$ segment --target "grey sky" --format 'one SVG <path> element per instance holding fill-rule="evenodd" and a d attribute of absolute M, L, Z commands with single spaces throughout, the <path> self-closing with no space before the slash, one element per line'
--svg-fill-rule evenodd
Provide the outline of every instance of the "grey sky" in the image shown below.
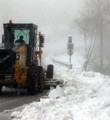
<path fill-rule="evenodd" d="M 77 12 L 80 8 L 82 6 L 83 0 L 0 0 L 0 16 L 1 14 L 0 23 L 0 32 L 1 32 L 1 28 L 3 23 L 6 23 L 10 20 L 8 19 L 12 19 L 14 23 L 15 22 L 19 23 L 21 22 L 34 23 L 38 25 L 39 26 L 39 30 L 42 30 L 45 34 L 45 31 L 48 37 L 49 34 L 53 34 L 56 33 L 57 30 L 59 32 L 63 30 L 61 29 L 65 29 L 67 30 L 69 26 L 71 26 L 73 18 L 76 16 L 77 16 Z M 1 36 L 1 33 L 0 34 Z"/>

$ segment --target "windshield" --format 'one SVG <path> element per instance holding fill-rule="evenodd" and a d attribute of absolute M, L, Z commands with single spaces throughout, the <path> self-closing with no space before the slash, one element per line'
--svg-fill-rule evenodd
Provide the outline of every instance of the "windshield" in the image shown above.
<path fill-rule="evenodd" d="M 29 44 L 29 34 L 30 30 L 28 29 L 13 29 L 14 37 L 14 45 L 18 45 L 19 44 L 15 42 L 20 39 L 20 36 L 23 36 L 23 40 L 24 40 L 26 44 Z"/>

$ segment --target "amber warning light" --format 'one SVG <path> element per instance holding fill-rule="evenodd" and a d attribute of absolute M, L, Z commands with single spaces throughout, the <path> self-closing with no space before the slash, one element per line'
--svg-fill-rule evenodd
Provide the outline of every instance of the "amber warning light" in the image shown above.
<path fill-rule="evenodd" d="M 12 23 L 12 20 L 9 20 L 9 23 Z"/>

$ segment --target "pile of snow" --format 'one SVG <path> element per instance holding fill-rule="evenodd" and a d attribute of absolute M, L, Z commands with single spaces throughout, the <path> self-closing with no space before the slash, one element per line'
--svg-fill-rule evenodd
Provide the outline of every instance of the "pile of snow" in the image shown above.
<path fill-rule="evenodd" d="M 71 70 L 65 67 L 57 65 L 55 67 L 55 77 L 57 77 L 62 80 L 63 78 L 64 82 L 64 83 L 62 87 L 58 86 L 49 93 L 48 98 L 44 99 L 40 99 L 40 102 L 34 102 L 28 105 L 21 111 L 17 111 L 13 112 L 11 116 L 12 116 L 13 120 L 110 120 L 110 77 L 102 75 L 103 74 L 92 72 L 94 71 L 86 72 L 82 71 L 82 64 L 84 61 L 83 56 L 82 58 L 79 54 L 75 53 L 73 59 L 72 57 L 73 66 L 75 66 Z M 59 57 L 59 59 L 63 59 L 66 60 L 68 56 L 64 55 Z"/>
<path fill-rule="evenodd" d="M 62 97 L 64 95 L 64 91 L 61 87 L 57 86 L 56 89 L 52 90 L 49 94 L 49 98 L 55 98 Z"/>

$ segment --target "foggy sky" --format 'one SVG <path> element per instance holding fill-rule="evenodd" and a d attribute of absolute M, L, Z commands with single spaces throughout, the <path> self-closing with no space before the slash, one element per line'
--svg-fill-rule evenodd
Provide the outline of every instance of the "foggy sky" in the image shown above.
<path fill-rule="evenodd" d="M 74 28 L 73 24 L 73 20 L 76 16 L 77 18 L 78 13 L 82 6 L 83 0 L 0 0 L 0 16 L 1 14 L 0 21 L 0 39 L 3 32 L 3 23 L 7 23 L 11 18 L 14 24 L 15 23 L 26 23 L 24 22 L 30 23 L 34 23 L 38 25 L 38 27 L 39 31 L 43 32 L 45 35 L 46 42 L 45 45 L 46 46 L 48 42 L 53 46 L 52 44 L 57 41 L 57 43 L 60 41 L 64 41 L 64 39 L 67 39 L 67 36 L 70 35 L 74 34 L 73 29 Z"/>

